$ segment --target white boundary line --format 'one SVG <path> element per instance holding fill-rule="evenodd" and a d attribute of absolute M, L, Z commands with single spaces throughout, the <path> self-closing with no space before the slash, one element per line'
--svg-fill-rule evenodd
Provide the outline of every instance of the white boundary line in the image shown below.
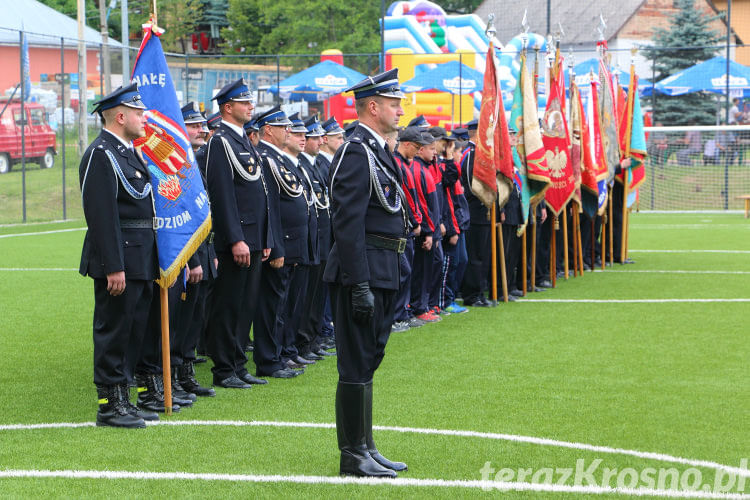
<path fill-rule="evenodd" d="M 81 219 L 75 218 L 71 219 L 62 220 L 42 221 L 21 223 L 14 223 L 0 224 L 0 228 L 10 227 L 29 226 L 39 225 L 52 224 L 69 223 L 76 222 Z"/>
<path fill-rule="evenodd" d="M 75 268 L 0 268 L 0 272 L 26 272 L 47 271 L 79 271 Z"/>
<path fill-rule="evenodd" d="M 665 249 L 667 250 L 659 249 L 628 249 L 628 252 L 645 253 L 709 253 L 732 254 L 750 254 L 750 250 L 732 250 L 700 249 Z"/>
<path fill-rule="evenodd" d="M 17 233 L 0 235 L 0 238 L 7 238 L 27 236 L 32 236 L 49 234 L 70 232 L 79 231 L 84 231 L 88 228 L 82 227 L 77 228 L 71 228 L 45 231 L 33 232 Z"/>
<path fill-rule="evenodd" d="M 703 299 L 697 298 L 678 298 L 656 299 L 537 299 L 521 298 L 516 302 L 525 303 L 616 303 L 720 303 L 724 302 L 735 303 L 745 303 L 750 302 L 750 298 L 707 298 Z"/>
<path fill-rule="evenodd" d="M 626 274 L 635 273 L 647 273 L 670 274 L 710 274 L 733 275 L 741 275 L 750 274 L 750 271 L 736 271 L 714 270 L 639 270 L 635 269 L 621 270 L 616 270 L 611 269 L 604 271 L 611 273 L 622 273 Z"/>
<path fill-rule="evenodd" d="M 595 494 L 613 494 L 633 496 L 653 496 L 674 498 L 750 499 L 750 495 L 677 490 L 616 488 L 595 486 L 545 484 L 521 482 L 505 482 L 486 480 L 459 480 L 400 478 L 363 478 L 332 476 L 229 474 L 173 472 L 111 471 L 83 470 L 11 470 L 0 470 L 0 478 L 56 478 L 79 479 L 109 479 L 190 480 L 268 483 L 325 484 L 334 485 L 388 486 L 409 487 L 444 487 L 508 491 L 522 491 Z"/>
<path fill-rule="evenodd" d="M 571 442 L 528 436 L 498 433 L 443 429 L 418 428 L 395 426 L 373 426 L 374 430 L 431 435 L 453 436 L 507 441 L 575 449 L 603 453 L 633 456 L 639 458 L 721 470 L 737 475 L 750 477 L 750 470 L 722 464 L 717 462 L 679 457 L 658 453 Z M 196 420 L 166 421 L 148 423 L 148 426 L 205 426 L 254 427 L 307 428 L 335 429 L 335 424 L 331 423 L 269 421 L 215 420 Z M 20 424 L 10 424 L 0 425 L 0 431 L 95 427 L 95 422 Z"/>

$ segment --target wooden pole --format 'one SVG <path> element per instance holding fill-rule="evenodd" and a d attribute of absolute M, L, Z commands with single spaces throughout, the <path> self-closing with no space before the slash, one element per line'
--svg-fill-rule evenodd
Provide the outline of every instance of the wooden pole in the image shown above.
<path fill-rule="evenodd" d="M 161 319 L 162 360 L 163 368 L 163 373 L 165 409 L 167 415 L 172 415 L 171 371 L 169 329 L 169 317 L 168 294 L 168 289 L 164 287 L 160 287 Z"/>
<path fill-rule="evenodd" d="M 501 258 L 500 260 L 501 272 L 502 286 L 503 296 L 503 300 L 506 304 L 508 301 L 508 285 L 506 264 L 505 259 L 505 255 L 504 242 L 502 232 L 502 225 L 498 223 L 496 227 L 498 242 L 499 240 L 499 250 Z"/>
<path fill-rule="evenodd" d="M 592 273 L 595 269 L 595 244 L 596 246 L 595 237 L 595 224 L 596 214 L 595 214 L 591 221 L 591 267 Z"/>
<path fill-rule="evenodd" d="M 577 209 L 575 213 L 576 221 L 577 233 L 576 237 L 577 241 L 577 246 L 579 250 L 578 259 L 580 275 L 583 276 L 584 272 L 583 254 L 582 241 L 582 235 L 580 219 L 580 213 Z M 592 262 L 592 269 L 593 267 L 593 260 Z"/>
<path fill-rule="evenodd" d="M 532 231 L 531 238 L 531 262 L 530 287 L 531 291 L 534 291 L 536 287 L 535 283 L 536 247 L 536 215 L 535 217 L 536 206 L 532 206 L 531 209 Z"/>
<path fill-rule="evenodd" d="M 573 248 L 573 255 L 574 267 L 573 276 L 575 277 L 579 276 L 581 270 L 580 270 L 578 265 L 579 261 L 580 249 L 578 242 L 577 234 L 577 227 L 578 217 L 577 204 L 575 201 L 571 203 L 571 220 L 572 226 Z"/>
<path fill-rule="evenodd" d="M 491 235 L 491 259 L 492 257 L 491 266 L 491 299 L 496 302 L 498 297 L 497 292 L 497 247 L 495 227 L 496 225 L 496 204 L 494 201 L 490 209 L 491 213 L 491 226 L 492 230 Z"/>
<path fill-rule="evenodd" d="M 627 220 L 628 218 L 627 201 L 629 193 L 629 174 L 628 169 L 624 169 L 624 194 L 622 208 L 622 223 L 621 234 L 620 257 L 620 263 L 625 264 L 626 247 L 627 243 Z"/>
<path fill-rule="evenodd" d="M 555 216 L 553 212 L 552 217 L 551 232 L 550 255 L 549 269 L 550 277 L 552 288 L 556 288 L 556 276 L 557 272 L 556 267 L 556 238 L 557 236 L 556 232 L 559 226 L 559 221 L 556 214 Z"/>
<path fill-rule="evenodd" d="M 567 205 L 563 208 L 562 215 L 563 247 L 564 263 L 564 279 L 567 280 L 569 276 L 569 264 L 568 260 L 569 256 L 568 245 L 569 241 L 568 238 L 568 234 L 567 213 L 568 207 Z"/>
<path fill-rule="evenodd" d="M 608 208 L 608 227 L 609 233 L 608 237 L 609 239 L 608 243 L 609 253 L 609 262 L 612 266 L 614 262 L 613 251 L 613 237 L 614 233 L 613 222 L 613 205 L 612 186 L 610 186 L 610 192 Z"/>
<path fill-rule="evenodd" d="M 523 282 L 522 287 L 523 296 L 527 296 L 527 280 L 528 276 L 527 269 L 527 230 L 528 226 L 526 226 L 522 235 L 522 278 Z"/>
<path fill-rule="evenodd" d="M 601 269 L 605 271 L 606 263 L 606 250 L 607 218 L 606 206 L 603 215 L 602 213 L 601 236 Z"/>

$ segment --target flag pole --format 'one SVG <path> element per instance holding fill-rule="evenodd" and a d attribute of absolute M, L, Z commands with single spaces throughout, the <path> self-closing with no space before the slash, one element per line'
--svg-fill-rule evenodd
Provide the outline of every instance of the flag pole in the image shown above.
<path fill-rule="evenodd" d="M 535 274 L 536 258 L 536 237 L 537 233 L 536 220 L 536 214 L 535 214 L 537 205 L 533 205 L 530 207 L 531 215 L 531 225 L 532 229 L 531 240 L 531 263 L 530 287 L 531 291 L 535 291 L 536 286 L 535 284 L 536 272 Z"/>
<path fill-rule="evenodd" d="M 502 233 L 502 224 L 497 224 L 496 230 L 499 244 L 500 260 L 501 276 L 502 282 L 503 302 L 508 303 L 508 290 L 507 271 L 506 267 L 505 256 L 504 241 Z"/>
<path fill-rule="evenodd" d="M 613 206 L 612 185 L 610 188 L 610 193 L 608 207 L 608 229 L 609 233 L 608 237 L 609 261 L 610 265 L 613 265 L 614 261 L 613 252 L 614 248 L 613 241 L 614 232 L 613 215 Z"/>
<path fill-rule="evenodd" d="M 637 50 L 634 47 L 631 51 L 630 77 L 629 84 L 626 117 L 625 150 L 625 158 L 629 158 L 631 153 L 631 141 L 634 101 L 635 92 L 637 92 L 637 77 L 635 74 L 634 58 Z M 623 171 L 623 175 L 624 193 L 622 211 L 622 224 L 621 251 L 620 262 L 624 265 L 627 255 L 627 230 L 629 221 L 629 217 L 627 207 L 627 202 L 629 194 L 629 167 Z"/>
<path fill-rule="evenodd" d="M 569 264 L 568 260 L 569 256 L 568 247 L 568 235 L 567 231 L 568 227 L 567 221 L 568 215 L 568 208 L 567 204 L 563 207 L 562 216 L 563 244 L 564 266 L 564 279 L 567 280 L 569 276 Z"/>
<path fill-rule="evenodd" d="M 169 334 L 169 316 L 168 293 L 168 287 L 160 286 L 161 324 L 162 369 L 164 392 L 164 402 L 166 415 L 172 415 L 172 401 L 170 343 Z M 151 16 L 151 20 L 154 27 L 157 27 L 157 0 L 150 0 Z"/>
<path fill-rule="evenodd" d="M 491 237 L 491 259 L 492 257 L 491 266 L 491 297 L 493 301 L 497 302 L 498 295 L 497 294 L 497 250 L 496 233 L 495 229 L 496 225 L 496 202 L 493 202 L 490 210 L 491 212 L 491 226 L 492 230 Z"/>
<path fill-rule="evenodd" d="M 603 212 L 601 216 L 602 220 L 601 225 L 601 268 L 604 272 L 606 265 L 606 251 L 607 229 L 607 209 L 605 205 Z"/>
<path fill-rule="evenodd" d="M 527 296 L 527 272 L 528 274 L 527 267 L 527 225 L 524 229 L 522 236 L 522 277 L 523 281 L 522 288 L 523 296 Z"/>
<path fill-rule="evenodd" d="M 551 236 L 550 251 L 550 261 L 549 265 L 550 279 L 552 284 L 552 288 L 556 288 L 556 276 L 557 272 L 556 265 L 556 255 L 557 247 L 556 243 L 557 235 L 557 231 L 559 228 L 559 221 L 557 215 L 554 214 L 554 211 L 550 210 L 552 213 Z"/>

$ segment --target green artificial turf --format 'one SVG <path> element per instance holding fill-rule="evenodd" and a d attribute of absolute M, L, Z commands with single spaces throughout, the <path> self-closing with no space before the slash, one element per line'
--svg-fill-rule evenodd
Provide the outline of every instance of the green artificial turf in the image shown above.
<path fill-rule="evenodd" d="M 554 299 L 750 299 L 750 223 L 737 214 L 634 214 L 631 219 L 630 255 L 637 263 L 557 281 L 557 288 L 507 305 L 446 317 L 439 323 L 393 335 L 375 379 L 374 425 L 473 431 L 531 437 L 657 453 L 738 467 L 750 448 L 747 354 L 748 302 L 590 303 L 530 302 Z M 83 230 L 1 238 L 10 234 L 71 229 L 82 223 L 0 227 L 0 354 L 0 425 L 94 421 L 97 400 L 92 379 L 92 282 L 77 274 Z M 334 429 L 265 426 L 187 425 L 153 427 L 137 431 L 91 427 L 0 431 L 0 470 L 93 470 L 277 475 L 338 476 L 338 454 Z M 604 468 L 675 468 L 682 473 L 691 466 L 628 455 L 511 440 L 379 430 L 375 432 L 379 448 L 388 457 L 406 461 L 410 469 L 398 477 L 422 479 L 481 480 L 486 461 L 495 469 L 576 468 L 576 461 L 603 459 L 594 476 L 601 483 Z M 573 498 L 573 493 L 503 492 L 460 488 L 241 482 L 237 481 L 25 478 L 0 479 L 0 497 L 178 497 L 445 498 L 505 495 L 520 498 Z M 336 370 L 334 357 L 317 363 L 295 380 L 278 380 L 244 391 L 217 389 L 217 394 L 163 421 L 216 420 L 333 423 Z M 739 250 L 747 253 L 656 253 L 643 250 L 688 250 Z M 741 271 L 746 274 L 675 274 L 638 271 Z M 210 366 L 198 365 L 198 380 L 210 384 Z M 714 484 L 715 470 L 698 466 L 705 482 Z M 9 268 L 60 268 L 55 271 L 13 270 Z M 730 491 L 750 493 L 750 477 L 743 488 Z"/>

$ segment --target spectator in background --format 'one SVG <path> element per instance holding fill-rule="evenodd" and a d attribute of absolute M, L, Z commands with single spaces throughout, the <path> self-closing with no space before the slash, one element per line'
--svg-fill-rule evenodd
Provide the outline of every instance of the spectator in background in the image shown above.
<path fill-rule="evenodd" d="M 688 166 L 692 164 L 691 159 L 691 155 L 703 152 L 701 136 L 701 132 L 694 130 L 687 131 L 684 138 L 681 143 L 687 146 L 677 152 L 677 159 L 678 165 L 684 166 Z"/>

